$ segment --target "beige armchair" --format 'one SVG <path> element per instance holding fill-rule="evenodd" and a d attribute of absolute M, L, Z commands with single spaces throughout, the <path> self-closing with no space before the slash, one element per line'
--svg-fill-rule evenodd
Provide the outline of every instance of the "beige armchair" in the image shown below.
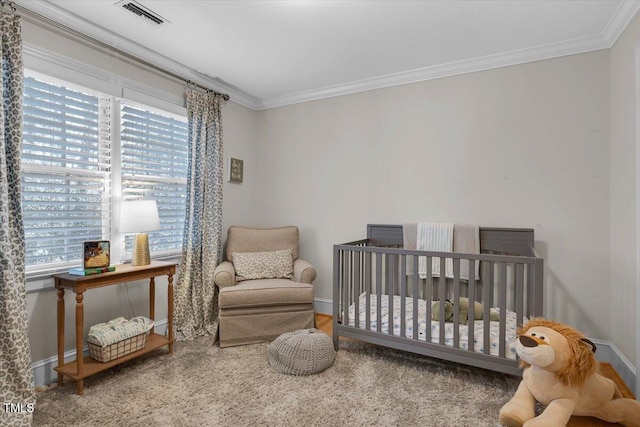
<path fill-rule="evenodd" d="M 214 282 L 219 288 L 219 338 L 221 347 L 271 341 L 284 332 L 315 327 L 315 316 L 313 307 L 314 293 L 312 282 L 316 276 L 316 271 L 310 263 L 298 258 L 298 228 L 294 226 L 275 228 L 254 228 L 233 226 L 228 229 L 225 259 L 214 271 Z"/>

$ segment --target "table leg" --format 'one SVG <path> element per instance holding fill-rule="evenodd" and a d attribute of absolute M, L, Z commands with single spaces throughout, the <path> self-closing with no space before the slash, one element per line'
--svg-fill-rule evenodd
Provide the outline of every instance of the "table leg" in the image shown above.
<path fill-rule="evenodd" d="M 149 316 L 151 320 L 155 320 L 155 278 L 151 276 L 150 280 L 149 297 L 150 305 L 149 312 Z"/>
<path fill-rule="evenodd" d="M 58 360 L 58 368 L 62 367 L 64 363 L 64 351 L 65 319 L 65 306 L 64 297 L 65 293 L 64 289 L 60 288 L 57 291 L 58 300 L 57 301 L 57 338 Z M 63 374 L 58 371 L 58 384 L 62 386 L 63 380 Z"/>
<path fill-rule="evenodd" d="M 173 274 L 171 271 L 168 276 L 168 286 L 167 290 L 168 308 L 168 331 L 169 349 L 169 353 L 173 353 L 173 340 L 174 342 L 173 335 Z"/>
<path fill-rule="evenodd" d="M 78 395 L 83 395 L 83 367 L 84 363 L 83 350 L 83 325 L 84 321 L 83 304 L 83 293 L 78 293 L 76 296 L 76 357 L 77 375 L 79 379 L 76 382 Z"/>

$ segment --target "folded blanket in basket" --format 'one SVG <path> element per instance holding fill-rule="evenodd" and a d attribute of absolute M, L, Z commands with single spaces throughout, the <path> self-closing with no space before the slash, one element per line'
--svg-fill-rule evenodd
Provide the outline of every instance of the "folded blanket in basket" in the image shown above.
<path fill-rule="evenodd" d="M 154 325 L 154 321 L 143 316 L 138 316 L 126 321 L 125 317 L 120 317 L 110 320 L 109 322 L 97 324 L 90 328 L 88 334 L 88 342 L 104 347 L 123 340 L 148 332 Z"/>

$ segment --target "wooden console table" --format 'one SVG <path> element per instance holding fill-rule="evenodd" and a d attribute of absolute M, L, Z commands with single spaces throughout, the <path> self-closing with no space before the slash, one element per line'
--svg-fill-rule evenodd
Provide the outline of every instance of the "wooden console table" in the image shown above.
<path fill-rule="evenodd" d="M 153 261 L 147 266 L 133 266 L 129 264 L 116 265 L 116 271 L 84 276 L 65 274 L 54 275 L 55 285 L 58 297 L 57 304 L 57 327 L 58 365 L 55 369 L 58 373 L 58 384 L 62 384 L 65 375 L 76 381 L 77 389 L 77 394 L 82 394 L 84 388 L 83 379 L 97 373 L 167 345 L 169 353 L 173 353 L 173 277 L 175 273 L 176 263 Z M 150 279 L 149 292 L 149 317 L 154 321 L 155 311 L 155 277 L 168 275 L 168 285 L 167 292 L 168 306 L 167 337 L 151 332 L 143 349 L 104 363 L 97 361 L 90 357 L 83 357 L 84 319 L 84 309 L 83 304 L 84 292 L 90 289 L 144 279 Z M 65 289 L 72 290 L 76 295 L 76 360 L 64 364 L 64 355 L 65 305 L 64 299 Z"/>

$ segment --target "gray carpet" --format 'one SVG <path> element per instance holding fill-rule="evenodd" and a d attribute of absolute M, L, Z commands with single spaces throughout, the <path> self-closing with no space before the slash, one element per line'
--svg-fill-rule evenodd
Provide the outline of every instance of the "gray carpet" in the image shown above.
<path fill-rule="evenodd" d="M 176 343 L 173 356 L 161 350 L 86 379 L 84 396 L 75 395 L 75 385 L 71 380 L 60 387 L 54 385 L 38 392 L 33 426 L 347 426 L 497 426 L 499 409 L 514 393 L 519 381 L 514 377 L 352 341 L 343 342 L 333 366 L 319 374 L 301 377 L 280 374 L 271 368 L 267 360 L 268 343 L 220 349 L 205 337 L 188 342 Z"/>

